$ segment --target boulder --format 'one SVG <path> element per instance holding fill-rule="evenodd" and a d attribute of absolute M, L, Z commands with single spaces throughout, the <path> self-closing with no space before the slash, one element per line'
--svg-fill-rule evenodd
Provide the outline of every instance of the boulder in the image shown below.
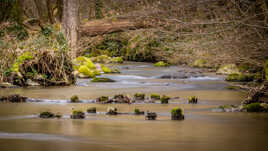
<path fill-rule="evenodd" d="M 91 82 L 115 82 L 117 81 L 107 78 L 98 78 L 96 77 L 92 79 Z"/>
<path fill-rule="evenodd" d="M 168 104 L 170 99 L 171 98 L 165 95 L 164 95 L 160 98 L 161 104 Z"/>

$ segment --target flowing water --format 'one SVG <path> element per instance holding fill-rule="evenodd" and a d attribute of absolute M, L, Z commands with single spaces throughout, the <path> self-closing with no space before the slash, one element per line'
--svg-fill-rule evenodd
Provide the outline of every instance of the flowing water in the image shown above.
<path fill-rule="evenodd" d="M 214 150 L 235 150 L 251 151 L 258 150 L 267 150 L 268 130 L 268 114 L 240 113 L 220 113 L 212 112 L 212 109 L 219 105 L 228 104 L 239 104 L 245 96 L 243 92 L 233 91 L 226 89 L 227 83 L 220 77 L 210 74 L 203 74 L 198 71 L 181 67 L 158 68 L 154 67 L 150 64 L 140 63 L 128 63 L 119 67 L 123 73 L 116 75 L 103 75 L 103 77 L 108 77 L 118 81 L 114 83 L 92 83 L 87 79 L 79 79 L 75 86 L 63 87 L 33 88 L 0 89 L 0 96 L 17 93 L 32 98 L 28 103 L 15 104 L 7 103 L 0 103 L 0 151 L 82 151 L 86 150 L 117 151 L 152 151 L 199 150 L 203 151 Z M 170 104 L 163 105 L 159 103 L 151 104 L 115 104 L 105 105 L 93 103 L 93 99 L 103 95 L 111 96 L 121 93 L 131 95 L 138 93 L 147 93 L 147 97 L 150 93 L 157 93 L 179 98 L 171 101 Z M 109 116 L 104 114 L 108 106 L 114 106 L 118 108 L 120 112 L 132 112 L 135 108 L 157 112 L 158 116 L 157 121 L 145 121 L 143 116 L 125 115 Z M 72 108 L 85 110 L 89 107 L 97 107 L 97 114 L 87 114 L 86 119 L 80 120 L 71 120 L 69 117 Z M 185 112 L 185 121 L 170 121 L 170 110 L 178 106 L 182 107 Z M 37 114 L 43 111 L 57 112 L 63 114 L 63 119 L 40 119 Z M 196 105 L 186 104 L 187 96 L 198 96 L 200 102 Z M 82 103 L 74 104 L 69 103 L 69 98 L 76 93 L 83 101 Z M 173 75 L 171 79 L 167 78 L 161 79 L 165 75 Z"/>

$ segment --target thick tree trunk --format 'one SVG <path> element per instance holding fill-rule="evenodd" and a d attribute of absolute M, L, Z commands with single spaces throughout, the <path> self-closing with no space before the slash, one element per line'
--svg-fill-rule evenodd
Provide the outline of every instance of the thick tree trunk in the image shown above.
<path fill-rule="evenodd" d="M 46 0 L 46 3 L 48 15 L 48 19 L 51 24 L 55 23 L 54 22 L 54 20 L 52 12 L 51 0 Z"/>
<path fill-rule="evenodd" d="M 77 54 L 77 45 L 79 34 L 78 36 L 79 18 L 79 1 L 77 0 L 64 0 L 63 15 L 63 22 L 62 20 L 63 27 L 63 31 L 67 40 L 68 43 L 73 53 L 73 57 L 75 57 Z"/>

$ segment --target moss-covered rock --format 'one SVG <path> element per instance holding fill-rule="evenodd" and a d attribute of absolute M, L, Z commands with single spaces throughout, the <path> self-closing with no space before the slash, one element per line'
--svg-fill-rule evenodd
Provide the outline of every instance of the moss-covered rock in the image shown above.
<path fill-rule="evenodd" d="M 95 77 L 95 76 L 94 72 L 89 69 L 88 66 L 84 65 L 83 65 L 81 66 L 80 66 L 78 70 L 80 74 L 79 75 L 80 78 L 91 78 Z"/>
<path fill-rule="evenodd" d="M 112 70 L 109 68 L 103 65 L 101 65 L 101 68 L 103 72 L 109 74 L 107 73 L 112 73 Z"/>
<path fill-rule="evenodd" d="M 91 82 L 115 82 L 117 81 L 107 78 L 98 78 L 96 77 L 92 79 Z"/>
<path fill-rule="evenodd" d="M 225 64 L 227 65 L 222 65 L 217 71 L 216 73 L 219 74 L 225 74 L 229 75 L 230 74 L 240 74 L 239 68 L 234 64 Z"/>
<path fill-rule="evenodd" d="M 174 107 L 171 111 L 171 119 L 174 120 L 183 120 L 184 118 L 183 110 L 181 108 L 177 107 L 175 109 Z"/>
<path fill-rule="evenodd" d="M 109 115 L 117 115 L 118 114 L 117 110 L 118 112 L 117 108 L 113 107 L 108 107 L 107 112 L 106 114 Z"/>
<path fill-rule="evenodd" d="M 199 68 L 204 68 L 208 66 L 207 63 L 207 61 L 206 60 L 198 59 L 196 60 L 192 63 L 192 67 Z"/>
<path fill-rule="evenodd" d="M 150 97 L 152 100 L 160 100 L 160 95 L 158 94 L 151 94 Z"/>
<path fill-rule="evenodd" d="M 156 120 L 157 116 L 158 115 L 154 112 L 147 112 L 145 116 L 145 119 L 148 120 Z"/>
<path fill-rule="evenodd" d="M 260 104 L 262 103 L 252 103 L 247 105 L 246 106 L 245 104 L 244 109 L 246 109 L 247 112 L 263 112 L 264 111 L 264 107 Z"/>
<path fill-rule="evenodd" d="M 85 117 L 85 113 L 83 111 L 77 110 L 73 110 L 72 113 L 73 114 L 69 117 L 72 119 L 84 119 Z"/>
<path fill-rule="evenodd" d="M 197 104 L 198 102 L 198 98 L 196 96 L 192 96 L 188 98 L 188 103 L 191 104 Z"/>
<path fill-rule="evenodd" d="M 55 116 L 55 114 L 51 112 L 45 111 L 47 112 L 41 112 L 39 115 L 40 118 L 54 118 Z"/>
<path fill-rule="evenodd" d="M 120 64 L 124 62 L 123 57 L 113 57 L 111 61 L 114 63 L 120 63 Z"/>
<path fill-rule="evenodd" d="M 139 109 L 134 109 L 134 113 L 137 115 L 144 115 L 144 111 L 140 111 Z"/>
<path fill-rule="evenodd" d="M 168 104 L 170 99 L 171 98 L 165 95 L 163 95 L 160 99 L 161 104 Z"/>
<path fill-rule="evenodd" d="M 143 93 L 137 93 L 135 94 L 134 95 L 134 100 L 141 101 L 145 100 L 145 94 Z"/>
<path fill-rule="evenodd" d="M 80 101 L 78 96 L 77 95 L 73 95 L 70 99 L 71 103 L 79 103 Z"/>
<path fill-rule="evenodd" d="M 153 65 L 156 67 L 165 67 L 169 66 L 169 64 L 162 61 L 160 61 L 156 63 Z"/>
<path fill-rule="evenodd" d="M 254 75 L 250 74 L 229 74 L 225 80 L 227 81 L 234 82 L 249 82 L 254 80 Z"/>
<path fill-rule="evenodd" d="M 96 113 L 96 107 L 92 107 L 87 109 L 87 113 Z"/>
<path fill-rule="evenodd" d="M 107 64 L 112 62 L 112 58 L 106 55 L 101 55 L 99 56 L 93 57 L 90 59 L 94 62 L 98 63 Z"/>
<path fill-rule="evenodd" d="M 109 101 L 109 97 L 107 96 L 102 96 L 96 99 L 96 101 L 100 103 L 105 103 Z"/>

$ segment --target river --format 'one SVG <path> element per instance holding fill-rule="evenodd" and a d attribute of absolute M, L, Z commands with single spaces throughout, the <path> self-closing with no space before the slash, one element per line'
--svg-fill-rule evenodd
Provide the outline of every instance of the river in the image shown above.
<path fill-rule="evenodd" d="M 239 104 L 245 96 L 243 92 L 227 89 L 228 83 L 225 82 L 223 77 L 215 75 L 211 73 L 202 73 L 201 71 L 184 67 L 178 67 L 160 68 L 148 63 L 127 63 L 119 66 L 122 74 L 104 75 L 102 77 L 108 77 L 118 81 L 114 83 L 92 83 L 87 79 L 79 79 L 74 86 L 63 87 L 0 89 L 0 96 L 4 95 L 17 93 L 40 101 L 34 101 L 20 104 L 4 103 L 0 103 L 0 151 L 82 151 L 86 150 L 103 151 L 164 151 L 187 150 L 210 151 L 242 150 L 244 151 L 267 150 L 266 142 L 268 139 L 268 115 L 261 113 L 220 113 L 211 111 L 219 105 L 228 104 Z M 180 97 L 167 104 L 162 104 L 158 103 L 150 104 L 98 104 L 92 103 L 92 100 L 100 96 L 112 96 L 119 93 L 127 94 L 131 96 L 136 93 L 146 93 L 148 97 L 150 93 L 155 93 L 164 94 L 173 97 Z M 125 115 L 109 116 L 104 114 L 108 106 L 116 106 L 120 112 L 133 112 L 135 108 L 157 112 L 158 116 L 157 120 L 153 121 L 146 121 L 143 116 Z M 87 114 L 86 119 L 80 120 L 73 120 L 69 118 L 72 108 L 78 109 L 86 111 L 88 107 L 97 107 L 97 114 Z M 185 120 L 181 121 L 170 121 L 170 110 L 177 106 L 182 107 L 185 112 Z M 49 111 L 63 114 L 63 119 L 42 119 L 38 118 L 38 114 L 43 111 Z M 187 104 L 187 97 L 196 95 L 199 99 L 199 103 L 195 105 Z M 68 99 L 73 95 L 78 95 L 83 103 L 71 104 Z"/>

